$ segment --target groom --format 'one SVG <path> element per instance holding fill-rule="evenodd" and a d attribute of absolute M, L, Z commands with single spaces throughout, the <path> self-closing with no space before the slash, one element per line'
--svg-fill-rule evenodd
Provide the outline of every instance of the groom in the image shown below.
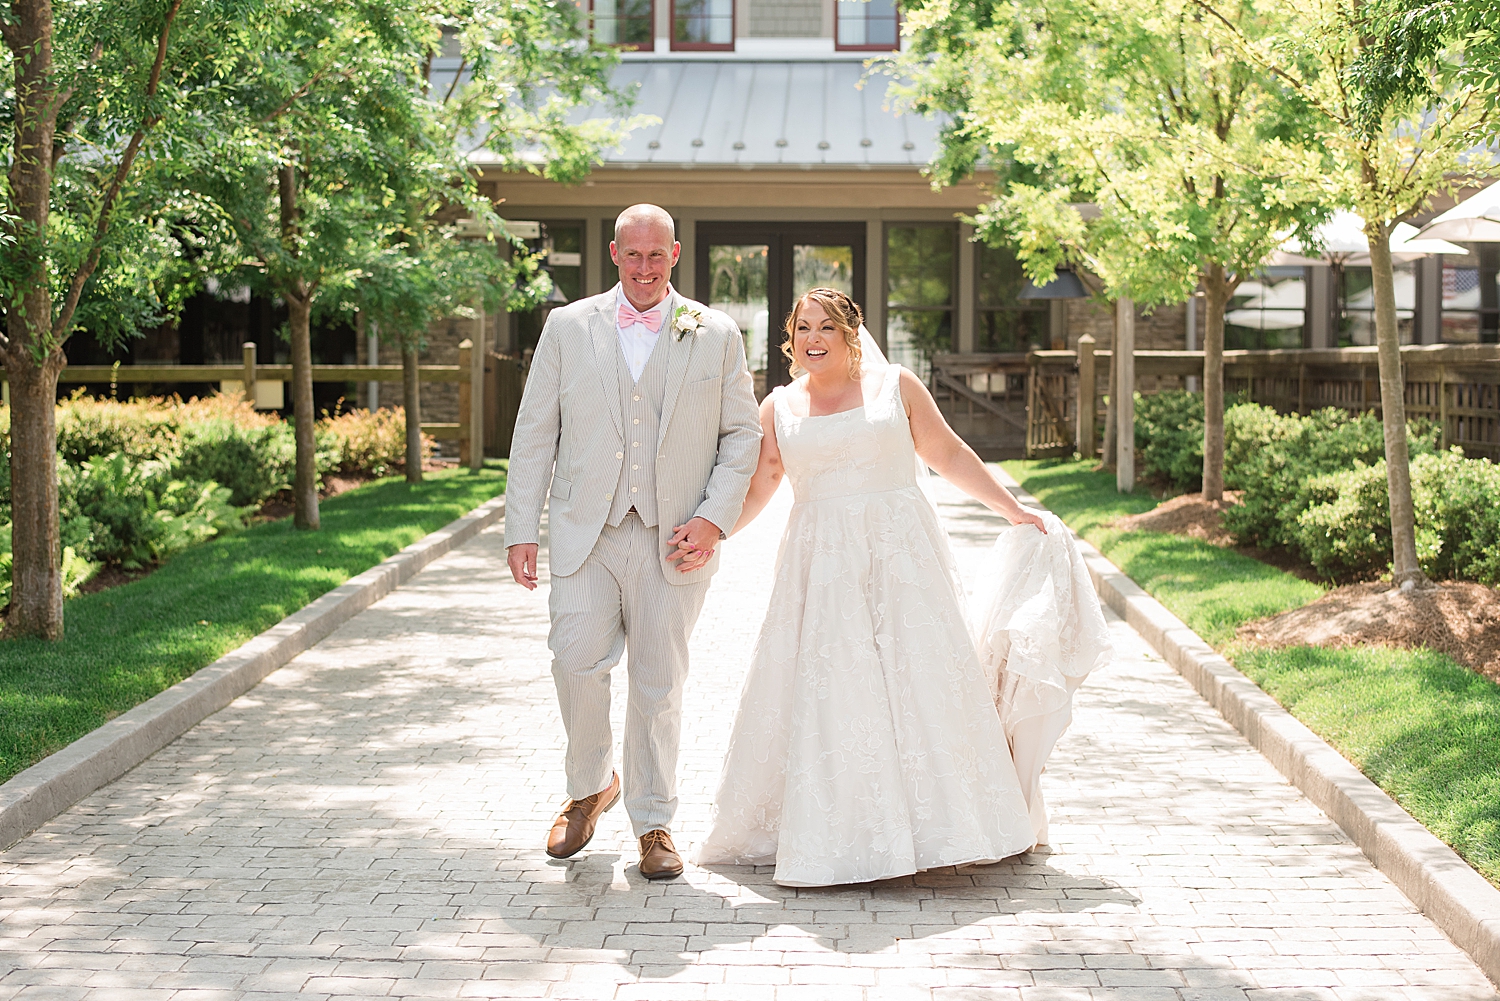
<path fill-rule="evenodd" d="M 628 650 L 629 682 L 623 749 L 625 805 L 640 845 L 640 872 L 648 879 L 674 879 L 684 868 L 668 831 L 677 805 L 676 774 L 689 638 L 718 562 L 713 550 L 738 518 L 758 458 L 760 427 L 741 335 L 731 318 L 678 295 L 668 282 L 680 253 L 671 216 L 656 205 L 640 204 L 619 214 L 610 251 L 621 281 L 611 290 L 552 311 L 534 354 L 514 431 L 506 496 L 505 539 L 511 573 L 527 589 L 536 588 L 539 525 L 543 500 L 549 498 L 550 596 L 552 669 L 567 737 L 567 800 L 548 837 L 547 854 L 567 859 L 589 844 L 598 818 L 621 797 L 610 726 L 610 671 Z"/>

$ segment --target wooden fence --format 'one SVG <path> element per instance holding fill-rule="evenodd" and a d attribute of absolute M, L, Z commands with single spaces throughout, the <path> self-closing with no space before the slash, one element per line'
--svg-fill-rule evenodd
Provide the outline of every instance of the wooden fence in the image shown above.
<path fill-rule="evenodd" d="M 989 389 L 995 380 L 981 377 L 1016 375 L 1019 358 L 1025 375 L 1025 455 L 1032 457 L 1078 453 L 1098 454 L 1104 426 L 1112 358 L 1109 350 L 1092 351 L 1086 342 L 1082 352 L 1037 350 L 1024 355 L 942 354 L 934 362 L 934 389 L 941 389 L 947 380 L 962 381 L 976 408 L 1004 406 Z M 1459 445 L 1469 456 L 1500 460 L 1500 345 L 1425 345 L 1402 347 L 1407 417 L 1429 419 L 1439 426 L 1442 446 Z M 1353 412 L 1380 412 L 1377 356 L 1375 347 L 1224 352 L 1225 392 L 1287 412 L 1307 413 L 1327 406 Z M 1201 376 L 1203 357 L 1200 351 L 1135 351 L 1136 378 Z M 1087 382 L 1092 390 L 1081 400 L 1079 388 Z"/>
<path fill-rule="evenodd" d="M 288 364 L 259 365 L 255 343 L 243 344 L 242 365 L 68 365 L 58 378 L 61 384 L 166 385 L 228 383 L 254 405 L 258 398 L 258 382 L 290 382 L 293 368 Z M 460 463 L 477 469 L 483 462 L 485 435 L 485 375 L 490 366 L 473 351 L 470 339 L 460 342 L 458 365 L 420 365 L 419 378 L 422 383 L 457 383 L 459 387 L 458 422 L 423 422 L 422 432 L 439 441 L 458 441 Z M 314 365 L 311 372 L 314 383 L 381 382 L 400 383 L 404 374 L 400 365 Z"/>

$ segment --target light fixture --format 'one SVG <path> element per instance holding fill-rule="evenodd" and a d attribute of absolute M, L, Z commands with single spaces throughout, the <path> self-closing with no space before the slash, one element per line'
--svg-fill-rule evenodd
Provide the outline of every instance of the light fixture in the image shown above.
<path fill-rule="evenodd" d="M 1028 278 L 1017 299 L 1025 300 L 1056 300 L 1088 298 L 1089 294 L 1076 274 L 1071 269 L 1058 269 L 1053 280 L 1045 285 L 1037 286 Z"/>

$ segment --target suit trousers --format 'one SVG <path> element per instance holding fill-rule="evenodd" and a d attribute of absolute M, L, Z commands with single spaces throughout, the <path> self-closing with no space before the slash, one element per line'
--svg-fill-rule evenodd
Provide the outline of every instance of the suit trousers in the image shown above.
<path fill-rule="evenodd" d="M 681 585 L 669 584 L 665 574 L 677 572 L 661 555 L 658 529 L 646 527 L 632 510 L 617 527 L 605 526 L 592 552 L 575 573 L 551 579 L 550 596 L 552 669 L 567 739 L 566 769 L 568 797 L 580 800 L 605 788 L 612 778 L 613 742 L 610 719 L 610 673 L 628 650 L 628 690 L 623 749 L 623 796 L 637 838 L 651 829 L 669 829 L 677 807 L 676 777 L 681 729 L 682 698 L 688 670 L 688 642 L 708 589 L 708 580 Z"/>

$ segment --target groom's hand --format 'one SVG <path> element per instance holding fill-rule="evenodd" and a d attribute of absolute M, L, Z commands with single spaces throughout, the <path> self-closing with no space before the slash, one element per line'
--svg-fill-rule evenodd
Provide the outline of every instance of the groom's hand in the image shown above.
<path fill-rule="evenodd" d="M 669 540 L 669 545 L 677 547 L 665 557 L 670 562 L 677 562 L 679 572 L 687 573 L 702 568 L 712 556 L 722 534 L 719 527 L 703 517 L 694 517 L 684 525 L 675 527 L 673 536 Z"/>
<path fill-rule="evenodd" d="M 512 545 L 507 551 L 509 567 L 515 581 L 530 590 L 537 588 L 537 571 L 538 545 L 534 543 Z"/>

